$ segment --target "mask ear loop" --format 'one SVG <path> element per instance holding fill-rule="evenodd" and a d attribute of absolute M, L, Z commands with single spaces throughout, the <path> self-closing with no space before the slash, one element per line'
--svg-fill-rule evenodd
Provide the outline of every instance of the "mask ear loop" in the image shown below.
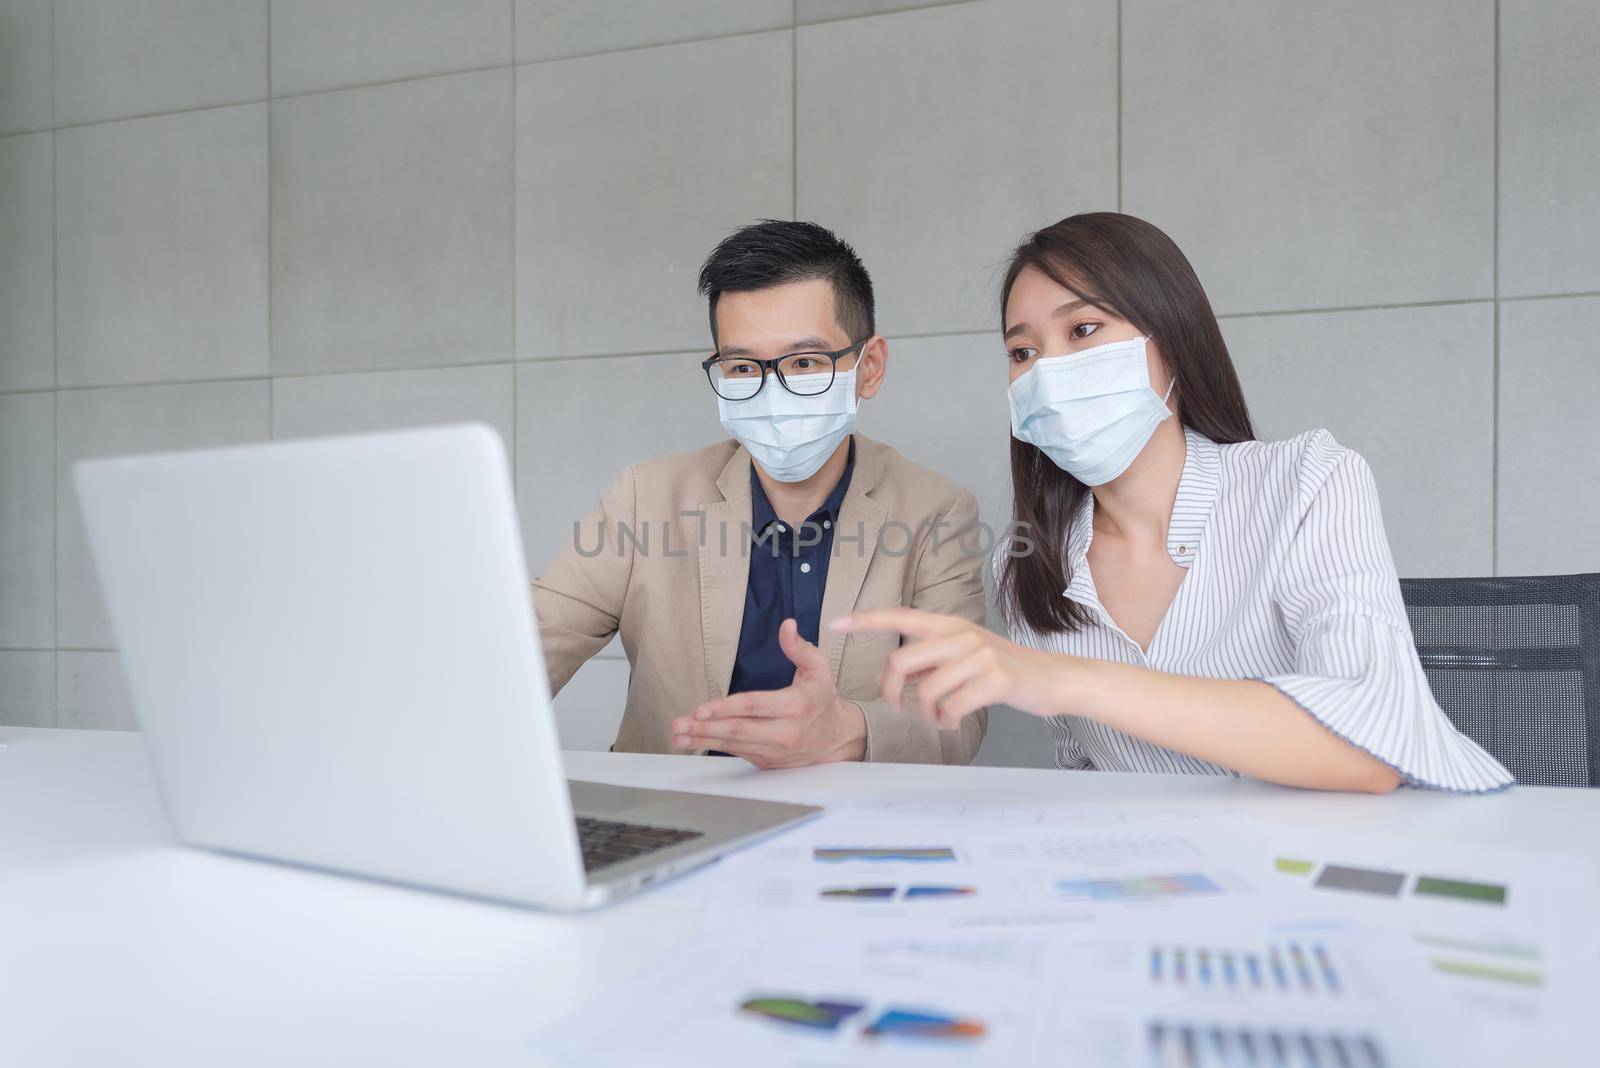
<path fill-rule="evenodd" d="M 1171 397 L 1174 385 L 1178 385 L 1178 376 L 1168 371 L 1166 379 L 1166 392 L 1162 394 L 1162 403 L 1166 404 L 1166 398 Z M 1144 344 L 1149 344 L 1152 339 L 1148 333 L 1144 338 Z"/>

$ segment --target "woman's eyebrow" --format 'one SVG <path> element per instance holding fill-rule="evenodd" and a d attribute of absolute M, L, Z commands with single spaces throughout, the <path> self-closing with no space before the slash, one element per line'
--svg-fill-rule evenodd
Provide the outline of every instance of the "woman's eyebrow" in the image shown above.
<path fill-rule="evenodd" d="M 1083 307 L 1092 307 L 1092 303 L 1086 299 L 1078 298 L 1064 303 L 1057 307 L 1051 314 L 1051 318 L 1058 318 L 1071 313 Z M 1014 336 L 1027 330 L 1029 325 L 1025 322 L 1020 322 L 1009 328 L 1003 336 L 1008 340 Z"/>

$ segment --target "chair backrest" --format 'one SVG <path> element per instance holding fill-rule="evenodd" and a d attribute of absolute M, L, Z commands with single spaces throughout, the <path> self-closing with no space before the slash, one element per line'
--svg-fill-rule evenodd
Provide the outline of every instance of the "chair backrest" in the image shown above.
<path fill-rule="evenodd" d="M 1437 701 L 1456 726 L 1499 760 L 1520 782 L 1535 785 L 1600 786 L 1600 573 L 1562 576 L 1401 580 L 1401 588 L 1421 661 Z"/>

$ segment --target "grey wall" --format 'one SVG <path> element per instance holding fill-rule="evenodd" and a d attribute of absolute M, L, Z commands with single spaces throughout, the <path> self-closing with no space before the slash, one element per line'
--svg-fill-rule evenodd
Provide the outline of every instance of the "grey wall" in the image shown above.
<path fill-rule="evenodd" d="M 759 216 L 817 218 L 856 242 L 875 275 L 893 358 L 888 394 L 866 406 L 861 426 L 977 489 L 991 518 L 1003 518 L 1006 423 L 992 287 L 1009 245 L 1025 231 L 1079 210 L 1121 208 L 1164 226 L 1191 256 L 1221 315 L 1261 429 L 1270 437 L 1324 425 L 1372 461 L 1402 573 L 1419 575 L 1598 570 L 1600 399 L 1600 5 L 1591 0 L 1215 0 L 988 0 L 926 5 L 894 0 L 612 0 L 0 0 L 0 722 L 124 728 L 132 720 L 66 477 L 73 460 L 90 455 L 477 417 L 498 427 L 513 451 L 529 551 L 537 566 L 623 463 L 717 438 L 714 406 L 691 361 L 707 343 L 692 276 L 701 256 L 728 229 Z M 619 708 L 627 667 L 615 651 L 582 672 L 560 703 L 569 744 L 604 745 L 613 723 L 582 711 Z M 1034 721 L 1000 720 L 983 759 L 1025 763 L 1049 760 Z"/>

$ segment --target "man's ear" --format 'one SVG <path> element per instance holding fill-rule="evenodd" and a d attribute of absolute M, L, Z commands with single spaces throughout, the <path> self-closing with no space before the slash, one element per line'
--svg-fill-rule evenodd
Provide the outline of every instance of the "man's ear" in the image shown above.
<path fill-rule="evenodd" d="M 888 356 L 887 341 L 881 336 L 875 335 L 863 345 L 857 364 L 856 384 L 858 399 L 871 399 L 881 388 L 885 376 Z"/>

